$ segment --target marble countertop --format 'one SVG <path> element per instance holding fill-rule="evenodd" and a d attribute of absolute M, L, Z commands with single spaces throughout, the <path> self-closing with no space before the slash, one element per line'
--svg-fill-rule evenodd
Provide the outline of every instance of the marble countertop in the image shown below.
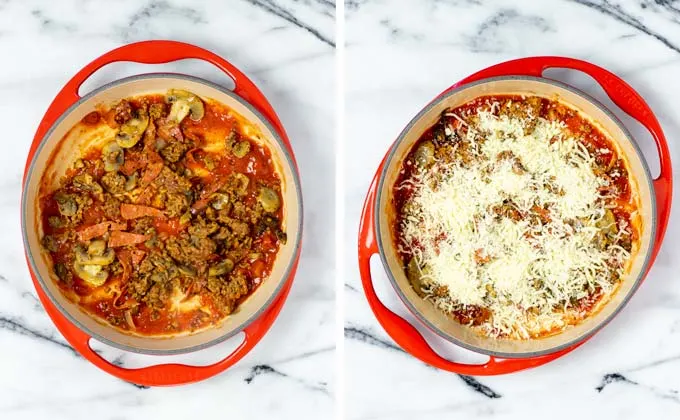
<path fill-rule="evenodd" d="M 421 1 L 353 0 L 347 2 L 346 23 L 346 163 L 345 168 L 346 206 L 345 361 L 347 418 L 373 420 L 478 418 L 499 419 L 679 418 L 680 412 L 680 261 L 676 254 L 680 244 L 679 208 L 677 199 L 663 247 L 648 277 L 629 304 L 603 331 L 577 350 L 543 367 L 501 377 L 468 377 L 435 370 L 400 350 L 381 328 L 369 308 L 361 288 L 356 261 L 356 236 L 360 211 L 369 183 L 384 153 L 410 119 L 435 96 L 461 78 L 487 66 L 513 58 L 537 55 L 564 55 L 588 60 L 620 75 L 642 94 L 656 113 L 669 140 L 676 176 L 680 167 L 680 114 L 676 111 L 680 89 L 680 2 L 643 0 L 478 1 L 474 0 Z M 372 270 L 378 294 L 388 306 L 403 316 L 407 312 L 389 285 L 377 257 Z M 604 93 L 587 77 L 571 71 L 551 70 L 547 75 L 582 88 L 607 104 Z M 658 160 L 650 136 L 627 120 L 653 170 L 658 172 Z M 479 360 L 429 335 L 427 339 L 443 354 L 455 360 Z"/>
<path fill-rule="evenodd" d="M 0 418 L 7 420 L 93 418 L 111 420 L 158 418 L 318 419 L 331 417 L 335 390 L 333 372 L 335 339 L 334 240 L 327 233 L 335 218 L 332 212 L 334 168 L 334 5 L 332 1 L 249 0 L 229 1 L 150 0 L 100 1 L 84 0 L 48 1 L 0 0 L 0 96 L 10 100 L 0 101 L 0 119 L 4 148 L 0 160 L 3 175 L 0 179 L 0 343 Z M 146 389 L 117 379 L 99 370 L 74 352 L 55 328 L 37 300 L 24 259 L 19 222 L 19 203 L 24 163 L 35 129 L 52 98 L 73 74 L 97 56 L 126 43 L 149 39 L 172 39 L 196 44 L 221 54 L 251 77 L 273 104 L 287 130 L 299 162 L 306 208 L 304 247 L 299 272 L 287 302 L 274 326 L 256 348 L 232 369 L 207 381 L 183 387 Z M 225 84 L 226 77 L 206 63 L 188 61 L 159 66 L 115 64 L 101 70 L 83 88 L 90 89 L 114 79 L 141 72 L 170 71 L 189 73 Z M 171 360 L 203 364 L 221 359 L 238 343 L 234 342 L 187 358 L 176 357 Z M 156 363 L 159 359 L 134 357 L 102 349 L 128 366 Z"/>

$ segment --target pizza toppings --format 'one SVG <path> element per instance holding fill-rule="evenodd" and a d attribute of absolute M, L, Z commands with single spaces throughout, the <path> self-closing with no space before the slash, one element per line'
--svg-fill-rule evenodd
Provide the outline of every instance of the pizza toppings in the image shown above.
<path fill-rule="evenodd" d="M 195 332 L 219 324 L 269 277 L 280 248 L 286 241 L 282 184 L 271 152 L 251 123 L 225 105 L 183 90 L 171 89 L 166 95 L 150 94 L 123 99 L 116 104 L 97 106 L 96 117 L 89 116 L 72 128 L 84 146 L 66 171 L 55 182 L 45 173 L 40 187 L 41 241 L 63 294 L 96 319 L 124 331 L 146 336 L 163 336 Z M 98 141 L 91 143 L 85 140 L 96 134 Z M 227 141 L 239 148 L 227 147 Z"/>

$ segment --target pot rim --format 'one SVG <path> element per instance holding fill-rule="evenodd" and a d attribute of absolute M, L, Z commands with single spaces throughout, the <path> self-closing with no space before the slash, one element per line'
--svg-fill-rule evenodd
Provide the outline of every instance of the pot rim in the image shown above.
<path fill-rule="evenodd" d="M 566 90 L 579 96 L 598 108 L 620 128 L 627 140 L 631 143 L 636 154 L 640 160 L 644 171 L 644 179 L 647 183 L 650 191 L 654 191 L 651 174 L 646 160 L 630 132 L 616 115 L 595 98 L 579 89 L 559 81 L 542 77 L 511 75 L 487 78 L 460 85 L 455 85 L 438 96 L 424 107 L 407 125 L 401 132 L 390 148 L 385 158 L 383 167 L 380 174 L 374 206 L 374 218 L 375 232 L 380 258 L 388 278 L 400 299 L 411 313 L 430 330 L 442 338 L 455 345 L 480 354 L 503 358 L 531 358 L 554 353 L 568 348 L 583 342 L 598 332 L 614 318 L 626 305 L 637 290 L 647 273 L 656 240 L 657 220 L 657 206 L 655 193 L 651 193 L 651 215 L 650 246 L 646 251 L 643 264 L 634 281 L 633 285 L 614 311 L 594 328 L 571 340 L 544 350 L 528 352 L 506 352 L 489 350 L 468 344 L 443 331 L 425 317 L 407 298 L 399 286 L 387 262 L 380 226 L 380 206 L 384 185 L 390 165 L 399 146 L 416 123 L 432 108 L 461 91 L 474 86 L 481 85 L 496 81 L 515 80 L 521 80 L 550 84 Z"/>
<path fill-rule="evenodd" d="M 292 157 L 292 152 L 286 146 L 280 135 L 270 121 L 250 103 L 231 90 L 215 83 L 199 77 L 179 73 L 159 72 L 134 75 L 114 80 L 103 85 L 86 94 L 73 104 L 63 113 L 58 118 L 41 139 L 37 148 L 30 161 L 25 179 L 22 185 L 21 211 L 22 239 L 31 274 L 38 282 L 42 290 L 51 302 L 66 319 L 88 335 L 96 340 L 121 350 L 139 354 L 158 355 L 170 355 L 185 354 L 205 349 L 225 341 L 243 331 L 267 311 L 278 296 L 286 283 L 291 280 L 290 275 L 300 253 L 304 215 L 303 208 L 301 182 L 297 167 Z M 278 143 L 284 155 L 286 164 L 291 170 L 296 197 L 296 204 L 299 216 L 293 254 L 287 263 L 284 273 L 272 294 L 253 314 L 232 330 L 212 340 L 189 347 L 169 350 L 145 349 L 118 343 L 90 330 L 70 314 L 55 298 L 42 277 L 38 273 L 36 260 L 30 250 L 28 239 L 27 216 L 27 196 L 23 192 L 31 179 L 35 174 L 35 162 L 45 146 L 45 141 L 70 113 L 74 111 L 81 103 L 113 87 L 130 82 L 158 78 L 172 78 L 186 80 L 205 85 L 229 96 L 251 111 L 272 134 L 274 141 Z M 157 340 L 172 340 L 174 337 L 162 337 Z M 102 323 L 109 328 L 114 328 L 109 325 Z M 86 316 L 91 316 L 89 313 L 85 312 Z"/>

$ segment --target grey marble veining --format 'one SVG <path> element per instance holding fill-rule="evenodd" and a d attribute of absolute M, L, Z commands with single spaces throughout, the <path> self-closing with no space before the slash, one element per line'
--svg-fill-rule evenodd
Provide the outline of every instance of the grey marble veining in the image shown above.
<path fill-rule="evenodd" d="M 545 366 L 507 376 L 473 378 L 439 371 L 418 361 L 399 348 L 381 328 L 367 305 L 356 266 L 356 235 L 361 207 L 372 176 L 388 147 L 415 114 L 441 91 L 469 74 L 505 60 L 534 55 L 563 55 L 588 60 L 620 75 L 644 96 L 658 117 L 668 139 L 677 175 L 680 161 L 680 116 L 676 110 L 680 89 L 680 5 L 677 1 L 571 0 L 529 1 L 430 0 L 421 2 L 374 0 L 349 0 L 346 11 L 347 159 L 344 169 L 347 203 L 345 311 L 345 371 L 354 384 L 346 389 L 347 418 L 369 420 L 479 418 L 502 419 L 549 418 L 553 419 L 594 418 L 640 419 L 645 418 L 677 418 L 680 414 L 680 315 L 680 261 L 677 257 L 679 229 L 677 195 L 664 245 L 644 284 L 626 307 L 605 329 L 576 351 Z M 377 257 L 371 267 L 378 295 L 388 307 L 416 324 L 390 286 Z M 588 77 L 559 69 L 548 71 L 547 76 L 571 83 L 610 105 L 604 93 Z M 439 353 L 452 360 L 479 361 L 479 357 L 454 347 L 426 331 L 425 338 Z M 656 151 L 648 135 L 618 111 L 635 136 L 652 168 L 658 168 Z"/>
<path fill-rule="evenodd" d="M 0 157 L 3 175 L 0 179 L 0 242 L 0 418 L 9 420 L 95 418 L 117 420 L 160 418 L 318 419 L 331 417 L 334 403 L 334 325 L 333 238 L 323 234 L 334 223 L 332 182 L 334 178 L 333 137 L 335 3 L 323 0 L 288 1 L 280 0 L 189 1 L 185 0 L 107 1 L 81 0 L 49 1 L 0 0 L 0 96 L 14 99 L 0 102 L 0 122 L 3 127 L 4 150 Z M 74 351 L 55 328 L 37 300 L 24 260 L 19 223 L 19 202 L 23 166 L 34 131 L 53 97 L 76 71 L 102 53 L 126 43 L 150 39 L 172 39 L 197 44 L 224 56 L 255 81 L 272 103 L 287 130 L 299 162 L 307 212 L 301 266 L 285 307 L 269 333 L 250 354 L 226 373 L 198 384 L 175 388 L 151 389 L 126 383 L 98 370 Z M 115 64 L 100 70 L 88 84 L 89 88 L 134 73 L 154 71 L 180 71 L 226 84 L 226 77 L 206 63 L 182 62 L 159 66 Z M 136 356 L 103 349 L 118 364 L 144 363 Z M 227 354 L 225 349 L 212 349 L 199 356 L 205 364 Z"/>

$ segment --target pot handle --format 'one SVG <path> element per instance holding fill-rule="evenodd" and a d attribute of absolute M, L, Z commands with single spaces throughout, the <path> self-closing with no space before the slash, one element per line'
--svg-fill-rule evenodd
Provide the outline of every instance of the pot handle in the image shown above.
<path fill-rule="evenodd" d="M 376 237 L 375 214 L 375 204 L 378 180 L 385 162 L 383 160 L 373 180 L 364 204 L 360 221 L 358 250 L 360 274 L 364 291 L 370 307 L 380 324 L 391 338 L 408 353 L 428 364 L 440 369 L 460 374 L 478 376 L 506 374 L 542 365 L 562 356 L 579 346 L 580 344 L 559 351 L 555 353 L 531 358 L 515 359 L 508 359 L 492 357 L 484 364 L 468 364 L 449 361 L 436 353 L 427 342 L 418 330 L 407 321 L 393 312 L 382 303 L 378 297 L 373 286 L 370 264 L 371 257 L 379 252 Z"/>
<path fill-rule="evenodd" d="M 132 62 L 148 64 L 160 64 L 185 59 L 198 59 L 211 63 L 228 75 L 235 83 L 234 92 L 253 106 L 267 118 L 281 136 L 285 145 L 294 159 L 289 141 L 284 129 L 277 115 L 270 104 L 262 93 L 250 79 L 229 62 L 218 55 L 212 52 L 197 46 L 181 42 L 165 40 L 153 40 L 134 43 L 122 46 L 106 53 L 85 66 L 70 80 L 66 84 L 57 95 L 49 107 L 38 128 L 36 135 L 36 139 L 42 139 L 51 126 L 66 110 L 80 99 L 78 92 L 81 85 L 95 72 L 106 65 L 116 62 Z M 36 151 L 39 141 L 31 145 L 31 155 Z"/>
<path fill-rule="evenodd" d="M 297 265 L 297 260 L 289 278 L 276 298 L 268 309 L 244 329 L 245 339 L 240 346 L 222 360 L 214 364 L 206 366 L 192 366 L 180 364 L 163 364 L 135 369 L 128 369 L 112 364 L 93 351 L 89 344 L 91 337 L 74 324 L 67 320 L 52 303 L 41 288 L 37 288 L 38 294 L 48 314 L 54 321 L 58 329 L 75 350 L 96 366 L 108 373 L 121 379 L 135 384 L 147 386 L 169 386 L 187 384 L 200 381 L 211 377 L 227 369 L 236 363 L 252 350 L 270 328 L 282 308 L 288 294 Z"/>
<path fill-rule="evenodd" d="M 471 75 L 449 88 L 445 93 L 454 88 L 486 78 L 513 75 L 524 75 L 538 77 L 543 77 L 543 72 L 549 68 L 566 68 L 580 71 L 589 75 L 600 85 L 615 104 L 630 116 L 642 124 L 651 134 L 656 144 L 660 162 L 660 174 L 653 182 L 656 200 L 658 222 L 654 248 L 648 268 L 651 266 L 660 248 L 669 221 L 672 196 L 672 169 L 669 148 L 660 123 L 647 103 L 628 83 L 606 69 L 585 61 L 571 58 L 554 56 L 539 56 L 518 59 L 505 62 L 489 67 Z"/>

